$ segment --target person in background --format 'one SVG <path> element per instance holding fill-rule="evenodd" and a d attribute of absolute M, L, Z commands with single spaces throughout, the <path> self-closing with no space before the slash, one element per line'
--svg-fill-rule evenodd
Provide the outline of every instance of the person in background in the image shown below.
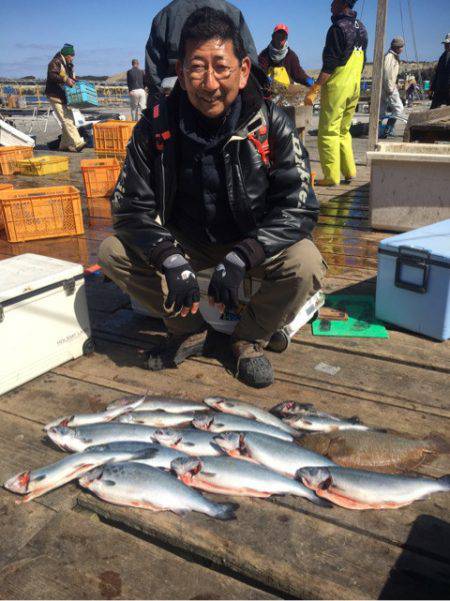
<path fill-rule="evenodd" d="M 414 98 L 417 92 L 417 84 L 414 76 L 411 76 L 407 81 L 405 85 L 405 87 L 406 103 L 409 108 L 413 107 Z"/>
<path fill-rule="evenodd" d="M 199 311 L 200 291 L 196 273 L 213 267 L 208 289 L 209 301 L 225 319 L 229 314 L 235 321 L 240 302 L 238 292 L 247 274 L 261 280 L 261 286 L 243 310 L 228 344 L 234 359 L 234 375 L 247 385 L 260 388 L 271 384 L 274 378 L 271 364 L 263 349 L 282 350 L 271 346 L 273 335 L 293 320 L 302 306 L 320 289 L 326 266 L 310 235 L 318 220 L 319 206 L 312 187 L 308 154 L 301 144 L 294 126 L 282 109 L 265 99 L 251 72 L 251 64 L 239 32 L 228 15 L 206 6 L 190 14 L 182 30 L 177 68 L 178 81 L 170 95 L 152 101 L 133 131 L 124 166 L 111 201 L 115 235 L 103 241 L 99 251 L 99 261 L 105 273 L 143 306 L 164 320 L 168 333 L 162 344 L 148 352 L 147 365 L 150 370 L 173 368 L 189 357 L 205 354 L 208 327 Z"/>
<path fill-rule="evenodd" d="M 132 68 L 127 71 L 127 84 L 130 98 L 131 118 L 133 121 L 137 121 L 140 117 L 142 112 L 146 107 L 146 93 L 144 87 L 144 74 L 143 70 L 139 68 L 139 61 L 136 59 L 132 59 Z"/>
<path fill-rule="evenodd" d="M 288 26 L 284 24 L 277 24 L 273 30 L 271 43 L 261 52 L 258 58 L 260 67 L 272 81 L 283 86 L 287 87 L 292 83 L 299 83 L 309 87 L 313 86 L 314 81 L 303 69 L 300 64 L 298 56 L 288 45 Z"/>
<path fill-rule="evenodd" d="M 255 44 L 241 11 L 232 4 L 224 0 L 173 0 L 156 15 L 153 20 L 149 37 L 146 45 L 145 66 L 146 81 L 149 85 L 149 95 L 157 97 L 163 94 L 162 80 L 176 77 L 175 68 L 181 31 L 188 16 L 197 9 L 207 6 L 223 12 L 229 16 L 238 29 L 243 40 L 244 46 L 252 63 L 252 70 L 262 87 L 267 88 L 268 84 L 264 75 L 259 69 L 257 52 Z"/>
<path fill-rule="evenodd" d="M 450 105 L 450 32 L 448 32 L 442 43 L 444 44 L 444 51 L 439 60 L 431 85 L 431 99 L 432 97 L 431 109 L 437 108 L 443 105 Z"/>
<path fill-rule="evenodd" d="M 74 87 L 76 79 L 73 61 L 75 53 L 73 45 L 66 43 L 60 51 L 53 57 L 48 66 L 45 94 L 62 127 L 62 135 L 60 143 L 59 150 L 74 152 L 80 152 L 86 145 L 85 140 L 81 137 L 75 124 L 72 112 L 67 106 L 67 97 L 64 88 L 65 86 Z"/>
<path fill-rule="evenodd" d="M 383 73 L 383 79 L 380 109 L 380 119 L 386 116 L 387 111 L 390 110 L 390 115 L 385 126 L 381 128 L 380 138 L 385 138 L 394 135 L 395 125 L 398 118 L 403 116 L 404 108 L 397 85 L 400 63 L 400 56 L 404 49 L 405 43 L 402 37 L 396 37 L 392 40 L 390 48 L 384 58 Z"/>
<path fill-rule="evenodd" d="M 321 100 L 318 137 L 318 149 L 324 178 L 317 181 L 317 185 L 334 186 L 340 184 L 341 172 L 347 182 L 356 177 L 356 167 L 353 153 L 350 127 L 360 95 L 361 76 L 364 65 L 368 39 L 367 30 L 353 9 L 357 0 L 333 0 L 331 5 L 332 25 L 328 31 L 323 52 L 323 65 L 317 81 L 310 89 L 305 98 L 305 104 L 312 106 L 321 92 Z"/>

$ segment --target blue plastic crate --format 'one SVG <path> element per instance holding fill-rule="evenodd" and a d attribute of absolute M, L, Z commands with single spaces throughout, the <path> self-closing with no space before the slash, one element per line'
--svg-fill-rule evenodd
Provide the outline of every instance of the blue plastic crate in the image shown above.
<path fill-rule="evenodd" d="M 74 108 L 85 108 L 95 106 L 99 106 L 99 103 L 96 89 L 93 83 L 85 81 L 77 81 L 73 87 L 65 86 L 65 91 L 68 105 Z"/>

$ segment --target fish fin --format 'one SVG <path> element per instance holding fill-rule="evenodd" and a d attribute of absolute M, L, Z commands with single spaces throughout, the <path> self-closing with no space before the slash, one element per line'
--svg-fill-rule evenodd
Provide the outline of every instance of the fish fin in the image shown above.
<path fill-rule="evenodd" d="M 450 475 L 448 474 L 438 478 L 438 481 L 444 485 L 450 490 Z"/>
<path fill-rule="evenodd" d="M 217 421 L 215 420 L 214 419 L 214 423 L 217 427 L 221 428 L 225 427 L 225 424 Z"/>
<path fill-rule="evenodd" d="M 218 512 L 213 516 L 216 518 L 225 521 L 236 519 L 235 512 L 240 506 L 236 503 L 223 503 L 218 505 Z"/>
<path fill-rule="evenodd" d="M 43 474 L 37 477 L 33 478 L 33 482 L 39 482 L 43 480 L 47 477 L 45 474 Z"/>
<path fill-rule="evenodd" d="M 116 482 L 110 479 L 102 479 L 101 481 L 103 485 L 109 486 L 111 487 L 116 485 Z"/>
<path fill-rule="evenodd" d="M 201 470 L 203 471 L 201 471 L 202 475 L 209 477 L 216 477 L 217 475 L 217 474 L 213 472 L 205 471 Z"/>
<path fill-rule="evenodd" d="M 192 447 L 195 446 L 195 443 L 191 442 L 184 442 L 184 445 L 188 447 Z"/>
<path fill-rule="evenodd" d="M 85 437 L 81 437 L 82 442 L 87 443 L 85 444 L 89 444 L 93 442 L 93 439 L 91 438 Z"/>
<path fill-rule="evenodd" d="M 430 444 L 431 450 L 428 452 L 441 453 L 446 454 L 450 453 L 450 444 L 446 438 L 439 434 L 433 433 L 426 439 Z"/>
<path fill-rule="evenodd" d="M 327 499 L 314 495 L 315 496 L 308 497 L 306 498 L 314 504 L 320 507 L 329 508 L 333 508 L 333 503 Z"/>

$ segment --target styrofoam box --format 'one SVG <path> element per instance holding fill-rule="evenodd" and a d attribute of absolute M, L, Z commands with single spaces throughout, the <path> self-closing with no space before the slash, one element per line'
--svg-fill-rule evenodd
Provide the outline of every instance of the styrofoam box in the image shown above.
<path fill-rule="evenodd" d="M 91 349 L 91 333 L 86 298 L 82 265 L 34 254 L 24 254 L 0 261 L 0 395 L 64 363 L 81 355 Z"/>
<path fill-rule="evenodd" d="M 450 219 L 443 221 L 402 234 L 381 241 L 378 252 L 378 270 L 376 294 L 376 316 L 380 319 L 406 329 L 440 340 L 450 339 Z"/>
<path fill-rule="evenodd" d="M 6 122 L 0 119 L 0 146 L 30 146 L 34 147 L 35 141 L 29 136 Z"/>

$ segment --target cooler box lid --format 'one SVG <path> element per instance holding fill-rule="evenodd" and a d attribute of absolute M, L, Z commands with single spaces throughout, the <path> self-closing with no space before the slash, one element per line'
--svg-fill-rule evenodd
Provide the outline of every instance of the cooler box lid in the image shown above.
<path fill-rule="evenodd" d="M 0 261 L 0 304 L 18 297 L 31 296 L 40 292 L 44 289 L 48 289 L 62 285 L 66 280 L 82 278 L 84 270 L 82 265 L 45 256 L 28 253 Z"/>
<path fill-rule="evenodd" d="M 450 219 L 449 219 L 426 226 L 382 240 L 379 245 L 379 253 L 397 256 L 401 253 L 409 254 L 409 252 L 414 255 L 414 251 L 418 251 L 427 255 L 430 263 L 438 264 L 444 267 L 450 267 Z"/>

